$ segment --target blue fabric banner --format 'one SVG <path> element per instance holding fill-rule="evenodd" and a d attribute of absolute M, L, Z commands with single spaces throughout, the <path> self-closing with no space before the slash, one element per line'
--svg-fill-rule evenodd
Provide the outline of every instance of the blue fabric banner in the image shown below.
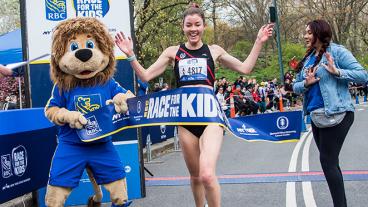
<path fill-rule="evenodd" d="M 283 112 L 271 113 L 227 119 L 211 89 L 202 87 L 186 87 L 182 88 L 149 94 L 149 95 L 132 98 L 128 100 L 129 113 L 125 114 L 116 113 L 113 105 L 109 105 L 93 112 L 84 115 L 88 121 L 87 125 L 81 130 L 77 132 L 83 142 L 90 142 L 111 135 L 125 129 L 147 126 L 168 125 L 218 125 L 224 127 L 236 136 L 249 141 L 268 141 L 275 142 L 296 141 L 300 138 L 302 111 Z"/>
<path fill-rule="evenodd" d="M 26 109 L 18 110 L 0 111 L 0 160 L 1 164 L 0 177 L 0 204 L 7 201 L 38 189 L 47 185 L 49 170 L 56 145 L 56 127 L 45 118 L 44 113 L 44 108 L 38 108 L 36 109 Z"/>

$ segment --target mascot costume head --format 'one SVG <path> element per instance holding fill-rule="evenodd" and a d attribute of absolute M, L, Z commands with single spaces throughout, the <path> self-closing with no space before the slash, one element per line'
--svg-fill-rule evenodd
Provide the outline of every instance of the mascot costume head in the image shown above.
<path fill-rule="evenodd" d="M 86 168 L 94 187 L 95 195 L 88 199 L 88 206 L 99 206 L 102 198 L 101 190 L 98 185 L 103 185 L 110 193 L 113 206 L 128 206 L 125 175 L 124 168 L 109 136 L 91 143 L 85 143 L 81 141 L 76 133 L 76 129 L 81 129 L 88 122 L 83 114 L 96 110 L 110 103 L 115 104 L 115 110 L 119 113 L 125 113 L 127 109 L 126 99 L 135 96 L 118 84 L 113 78 L 115 70 L 114 43 L 112 38 L 103 24 L 95 18 L 78 17 L 61 22 L 55 29 L 53 35 L 50 75 L 54 85 L 51 97 L 45 108 L 45 116 L 59 127 L 58 134 L 58 146 L 53 158 L 46 196 L 46 205 L 50 207 L 62 207 L 72 189 L 78 186 L 82 173 Z"/>

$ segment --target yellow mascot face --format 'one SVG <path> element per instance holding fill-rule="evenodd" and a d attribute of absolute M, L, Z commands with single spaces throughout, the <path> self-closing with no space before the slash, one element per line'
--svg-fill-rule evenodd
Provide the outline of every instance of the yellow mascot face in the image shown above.
<path fill-rule="evenodd" d="M 78 18 L 69 19 L 58 24 L 53 32 L 51 64 L 50 73 L 52 81 L 58 85 L 61 90 L 69 90 L 78 87 L 90 87 L 99 84 L 103 84 L 113 76 L 115 71 L 114 42 L 106 27 L 101 22 L 95 18 L 83 17 L 76 17 Z"/>

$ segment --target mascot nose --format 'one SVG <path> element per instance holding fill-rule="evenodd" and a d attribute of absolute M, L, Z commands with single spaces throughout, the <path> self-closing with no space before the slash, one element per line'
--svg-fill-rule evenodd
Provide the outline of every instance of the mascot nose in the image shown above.
<path fill-rule="evenodd" d="M 76 50 L 75 56 L 80 60 L 84 62 L 88 61 L 92 56 L 92 51 L 89 49 L 81 49 L 77 51 Z"/>

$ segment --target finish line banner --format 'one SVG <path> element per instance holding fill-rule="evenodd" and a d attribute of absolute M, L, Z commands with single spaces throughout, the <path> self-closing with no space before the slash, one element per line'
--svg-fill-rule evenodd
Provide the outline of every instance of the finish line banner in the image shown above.
<path fill-rule="evenodd" d="M 224 127 L 233 134 L 238 137 L 250 141 L 260 141 L 283 142 L 296 141 L 299 139 L 301 131 L 302 111 L 280 112 L 263 114 L 233 118 L 227 119 L 211 89 L 203 87 L 185 87 L 172 90 L 158 92 L 129 99 L 128 104 L 129 112 L 125 114 L 116 113 L 112 104 L 85 115 L 88 122 L 83 129 L 76 131 L 83 142 L 90 142 L 114 134 L 124 129 L 148 126 L 171 125 L 218 125 Z"/>

